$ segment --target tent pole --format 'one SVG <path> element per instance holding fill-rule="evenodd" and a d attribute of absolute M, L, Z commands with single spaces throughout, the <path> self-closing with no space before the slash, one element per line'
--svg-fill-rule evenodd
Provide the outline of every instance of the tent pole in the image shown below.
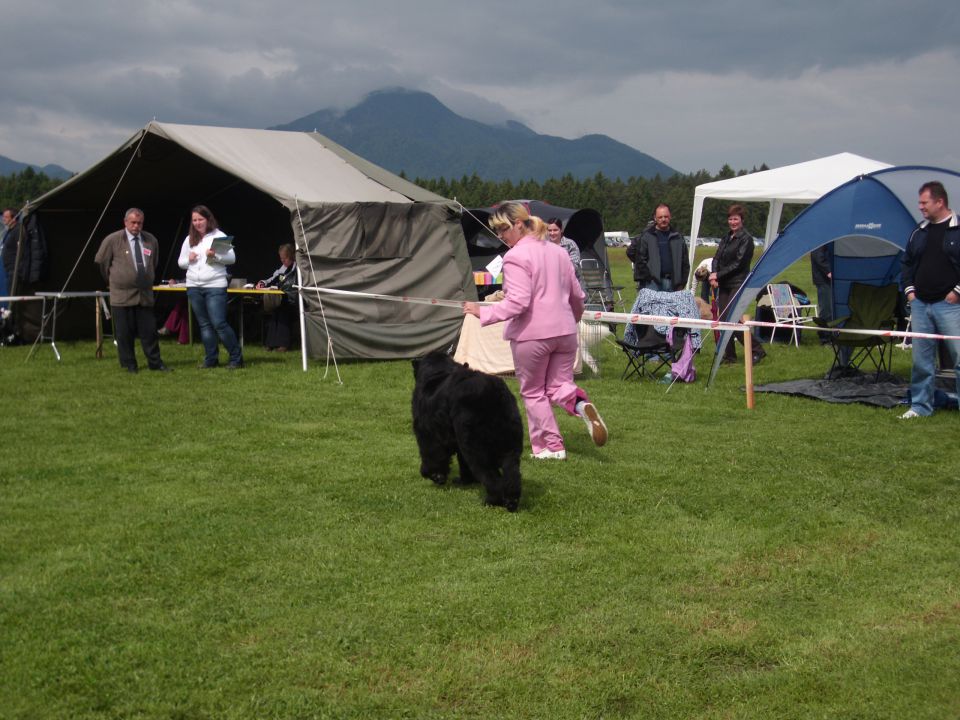
<path fill-rule="evenodd" d="M 755 408 L 755 404 L 753 382 L 753 363 L 752 332 L 746 329 L 743 334 L 745 382 L 747 401 L 747 408 L 751 410 Z M 745 324 L 750 321 L 750 317 L 747 313 L 742 316 L 742 323 Z"/>
<path fill-rule="evenodd" d="M 695 259 L 697 239 L 701 222 L 704 197 L 698 197 L 695 192 L 693 211 L 689 240 L 688 257 L 690 270 L 689 275 L 686 281 L 686 290 L 692 290 L 694 278 L 693 275 L 696 265 Z"/>
<path fill-rule="evenodd" d="M 298 289 L 298 297 L 299 319 L 301 339 L 301 351 L 302 369 L 305 373 L 308 369 L 308 357 L 306 344 L 305 319 L 303 293 Z M 297 262 L 297 277 L 298 285 L 302 286 L 302 277 L 299 265 Z"/>

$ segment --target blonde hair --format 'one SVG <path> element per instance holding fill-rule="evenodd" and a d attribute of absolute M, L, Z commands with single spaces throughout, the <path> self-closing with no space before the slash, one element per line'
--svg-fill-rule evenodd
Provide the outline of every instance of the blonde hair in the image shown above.
<path fill-rule="evenodd" d="M 547 236 L 547 226 L 540 217 L 530 215 L 526 207 L 520 202 L 508 202 L 499 206 L 497 210 L 488 220 L 488 224 L 492 231 L 497 234 L 509 228 L 517 221 L 521 221 L 529 234 L 537 237 L 542 240 Z"/>

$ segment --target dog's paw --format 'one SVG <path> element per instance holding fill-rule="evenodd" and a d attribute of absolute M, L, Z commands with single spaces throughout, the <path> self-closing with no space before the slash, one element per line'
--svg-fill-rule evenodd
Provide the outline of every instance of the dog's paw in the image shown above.
<path fill-rule="evenodd" d="M 447 480 L 447 475 L 440 473 L 433 473 L 428 476 L 430 480 L 437 485 L 442 486 L 446 484 Z"/>

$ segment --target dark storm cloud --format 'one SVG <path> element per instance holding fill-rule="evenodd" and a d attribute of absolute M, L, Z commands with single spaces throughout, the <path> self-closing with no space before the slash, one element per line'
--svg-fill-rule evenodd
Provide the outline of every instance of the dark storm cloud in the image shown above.
<path fill-rule="evenodd" d="M 324 107 L 349 107 L 373 89 L 398 86 L 431 90 L 460 111 L 490 122 L 522 114 L 551 130 L 551 112 L 582 118 L 584 132 L 609 132 L 590 106 L 591 98 L 613 97 L 637 78 L 661 75 L 737 76 L 745 93 L 754 83 L 791 82 L 811 71 L 823 73 L 908 61 L 929 52 L 956 59 L 958 22 L 947 3 L 843 0 L 780 4 L 748 0 L 654 3 L 613 0 L 593 1 L 396 2 L 391 0 L 253 2 L 249 0 L 149 0 L 131 5 L 110 0 L 92 0 L 74 4 L 22 3 L 2 14 L 17 32 L 6 32 L 0 46 L 5 112 L 0 124 L 0 153 L 36 162 L 59 161 L 54 157 L 37 155 L 45 131 L 54 133 L 49 142 L 56 146 L 58 128 L 71 128 L 63 138 L 84 134 L 124 138 L 153 117 L 164 121 L 262 127 L 285 122 Z M 62 140 L 74 166 L 91 161 L 109 147 L 83 150 Z M 564 87 L 574 88 L 582 103 L 556 106 Z M 637 99 L 625 97 L 624 108 Z"/>

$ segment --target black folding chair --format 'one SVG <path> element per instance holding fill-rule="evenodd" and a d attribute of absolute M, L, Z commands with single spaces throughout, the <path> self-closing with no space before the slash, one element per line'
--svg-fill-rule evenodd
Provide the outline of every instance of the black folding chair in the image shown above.
<path fill-rule="evenodd" d="M 654 380 L 658 380 L 658 374 L 670 363 L 676 362 L 683 345 L 683 328 L 674 328 L 674 335 L 675 343 L 673 347 L 669 345 L 665 336 L 660 334 L 650 325 L 638 325 L 637 330 L 637 340 L 633 343 L 619 339 L 615 340 L 626 356 L 627 364 L 621 376 L 621 381 L 636 377 L 641 380 L 645 377 Z"/>

